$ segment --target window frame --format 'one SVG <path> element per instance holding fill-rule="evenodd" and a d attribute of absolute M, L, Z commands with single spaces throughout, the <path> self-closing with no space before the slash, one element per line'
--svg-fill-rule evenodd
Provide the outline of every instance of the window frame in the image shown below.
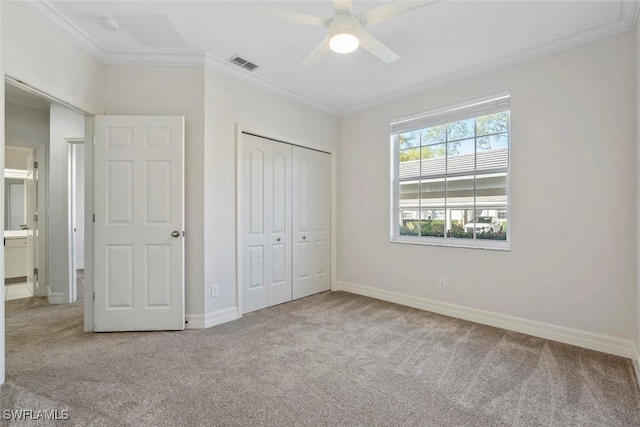
<path fill-rule="evenodd" d="M 390 242 L 395 243 L 449 247 L 510 251 L 512 238 L 511 205 L 511 155 L 512 145 L 511 130 L 512 116 L 510 91 L 484 97 L 393 120 L 390 125 L 390 138 L 391 186 Z M 400 189 L 399 185 L 401 181 L 399 177 L 400 163 L 399 135 L 404 133 L 453 122 L 479 117 L 509 110 L 508 148 L 506 174 L 506 189 L 507 205 L 501 209 L 507 209 L 507 231 L 506 240 L 478 239 L 447 237 L 445 232 L 444 237 L 400 235 Z M 474 166 L 474 200 L 476 196 L 476 171 Z M 473 207 L 460 207 L 459 210 L 476 209 L 475 202 Z M 445 213 L 452 208 L 447 208 L 445 191 Z M 421 206 L 418 206 L 418 221 L 419 223 Z M 449 175 L 445 172 L 442 176 L 446 180 Z M 473 138 L 477 145 L 477 134 Z M 477 161 L 477 150 L 473 161 Z M 455 172 L 451 176 L 456 177 Z"/>

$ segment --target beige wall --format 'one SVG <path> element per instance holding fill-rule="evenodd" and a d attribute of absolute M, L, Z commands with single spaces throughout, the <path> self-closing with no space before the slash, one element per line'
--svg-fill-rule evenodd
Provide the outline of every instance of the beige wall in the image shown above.
<path fill-rule="evenodd" d="M 2 60 L 5 74 L 18 79 L 55 97 L 92 113 L 97 113 L 101 104 L 104 67 L 96 60 L 81 50 L 62 34 L 45 24 L 42 20 L 15 1 L 3 1 L 2 44 L 3 53 Z"/>
<path fill-rule="evenodd" d="M 103 66 L 18 3 L 2 1 L 2 65 L 7 74 L 93 113 L 185 115 L 187 124 L 186 167 L 187 314 L 201 315 L 235 307 L 235 122 L 240 122 L 246 129 L 337 150 L 337 273 L 340 280 L 635 341 L 640 344 L 638 274 L 638 138 L 635 90 L 637 78 L 634 32 L 629 32 L 584 45 L 338 119 L 215 72 L 191 67 Z M 512 145 L 511 210 L 512 251 L 506 252 L 389 244 L 389 122 L 395 118 L 507 90 L 512 92 Z M 208 285 L 220 284 L 220 296 L 213 300 L 207 293 Z M 447 279 L 448 291 L 438 291 L 438 279 Z"/>
<path fill-rule="evenodd" d="M 280 139 L 318 147 L 331 151 L 336 149 L 338 140 L 337 129 L 337 119 L 333 116 L 302 105 L 214 71 L 208 70 L 204 73 L 206 78 L 205 115 L 205 173 L 204 177 L 205 191 L 205 281 L 205 285 L 219 284 L 219 297 L 213 298 L 205 291 L 206 312 L 211 313 L 237 306 L 235 285 L 236 279 L 235 259 L 236 189 L 235 185 L 236 173 L 236 122 L 245 130 Z"/>
<path fill-rule="evenodd" d="M 106 68 L 104 107 L 105 114 L 151 114 L 184 115 L 186 120 L 186 313 L 192 319 L 210 313 L 236 307 L 235 234 L 235 167 L 236 123 L 240 122 L 243 126 L 287 139 L 291 139 L 334 150 L 337 140 L 337 121 L 335 117 L 314 110 L 216 72 L 195 67 L 121 66 L 110 66 Z M 211 284 L 218 284 L 220 292 L 218 298 L 212 298 L 208 289 Z"/>
<path fill-rule="evenodd" d="M 5 146 L 5 169 L 28 170 L 28 157 L 31 151 L 27 149 L 15 147 L 9 147 Z"/>
<path fill-rule="evenodd" d="M 42 144 L 46 144 L 49 139 L 49 110 L 35 108 L 12 104 L 5 104 L 5 110 L 6 129 L 5 136 L 9 145 L 11 141 L 36 142 Z"/>
<path fill-rule="evenodd" d="M 7 2 L 2 38 L 7 54 L 2 60 L 7 64 L 7 73 L 56 97 L 94 113 L 181 115 L 186 116 L 186 314 L 202 316 L 210 310 L 235 307 L 235 186 L 235 122 L 241 121 L 284 138 L 295 139 L 321 146 L 335 146 L 337 139 L 337 119 L 333 117 L 209 70 L 196 67 L 130 66 L 102 66 L 18 3 Z M 220 296 L 214 303 L 206 291 L 207 284 L 220 283 Z"/>
<path fill-rule="evenodd" d="M 338 156 L 338 280 L 556 325 L 635 341 L 635 292 L 637 251 L 636 160 L 634 34 L 628 32 L 416 95 L 343 118 L 340 123 L 340 144 Z M 389 124 L 392 119 L 505 91 L 512 91 L 511 174 L 511 252 L 505 252 L 389 243 L 390 197 Z M 438 280 L 447 279 L 448 290 L 438 290 Z"/>
<path fill-rule="evenodd" d="M 69 144 L 67 138 L 84 139 L 84 130 L 85 120 L 83 116 L 65 107 L 52 103 L 50 107 L 50 118 L 48 151 L 47 210 L 48 227 L 47 240 L 47 248 L 48 268 L 47 272 L 49 292 L 49 303 L 67 303 L 72 302 L 72 290 L 70 286 L 70 275 L 69 264 L 70 256 L 68 240 L 69 232 L 68 209 L 68 173 L 69 161 L 68 156 Z"/>

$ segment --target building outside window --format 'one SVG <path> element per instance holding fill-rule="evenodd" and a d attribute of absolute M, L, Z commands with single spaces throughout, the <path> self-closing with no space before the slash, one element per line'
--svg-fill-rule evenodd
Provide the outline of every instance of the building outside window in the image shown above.
<path fill-rule="evenodd" d="M 510 96 L 506 94 L 396 120 L 391 125 L 391 139 L 393 146 L 393 163 L 394 177 L 393 184 L 392 241 L 460 246 L 473 246 L 505 249 L 509 247 L 509 205 L 508 194 L 510 131 Z"/>

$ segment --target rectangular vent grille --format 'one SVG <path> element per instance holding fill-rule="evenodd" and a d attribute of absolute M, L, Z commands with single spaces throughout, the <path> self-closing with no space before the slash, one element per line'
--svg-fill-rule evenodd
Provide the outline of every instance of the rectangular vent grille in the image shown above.
<path fill-rule="evenodd" d="M 240 57 L 236 56 L 232 58 L 231 57 L 230 62 L 242 68 L 246 69 L 250 71 L 254 71 L 258 66 Z"/>

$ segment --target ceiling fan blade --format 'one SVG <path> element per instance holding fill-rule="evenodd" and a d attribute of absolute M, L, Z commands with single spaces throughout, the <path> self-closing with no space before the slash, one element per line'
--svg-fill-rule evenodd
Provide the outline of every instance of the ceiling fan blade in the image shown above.
<path fill-rule="evenodd" d="M 276 19 L 296 23 L 313 26 L 324 27 L 328 27 L 330 20 L 325 18 L 293 12 L 257 6 L 254 8 L 261 16 L 272 19 Z"/>
<path fill-rule="evenodd" d="M 421 1 L 397 1 L 391 2 L 364 12 L 357 16 L 363 26 L 373 25 L 388 20 L 405 13 L 440 2 L 442 0 L 423 0 Z"/>
<path fill-rule="evenodd" d="M 352 1 L 350 0 L 333 0 L 334 9 L 337 15 L 338 14 L 348 14 L 350 15 L 352 11 Z"/>
<path fill-rule="evenodd" d="M 329 36 L 327 36 L 308 56 L 303 62 L 303 65 L 307 66 L 311 66 L 316 64 L 325 54 L 329 52 L 330 48 L 329 43 Z"/>
<path fill-rule="evenodd" d="M 365 31 L 361 31 L 359 39 L 360 42 L 360 46 L 382 60 L 387 63 L 393 62 L 400 57 L 394 52 Z"/>

